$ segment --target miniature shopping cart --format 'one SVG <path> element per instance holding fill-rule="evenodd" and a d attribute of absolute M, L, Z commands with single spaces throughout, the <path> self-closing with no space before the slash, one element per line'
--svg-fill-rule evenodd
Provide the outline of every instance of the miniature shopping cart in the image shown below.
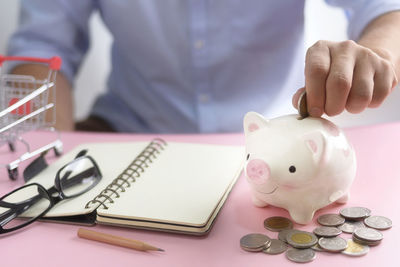
<path fill-rule="evenodd" d="M 15 143 L 18 141 L 23 143 L 26 148 L 26 152 L 22 154 L 19 158 L 5 165 L 8 171 L 9 177 L 14 180 L 18 177 L 18 165 L 23 161 L 53 149 L 57 156 L 62 153 L 63 146 L 58 133 L 52 126 L 55 122 L 55 81 L 57 72 L 60 68 L 61 64 L 61 60 L 58 56 L 48 59 L 24 57 L 7 57 L 0 55 L 0 145 L 7 145 L 11 151 L 15 151 Z M 48 76 L 42 80 L 39 80 L 32 76 L 11 74 L 7 74 L 5 70 L 7 68 L 2 64 L 11 61 L 17 61 L 35 63 L 39 64 L 44 63 L 48 65 Z M 56 136 L 55 140 L 31 152 L 30 144 L 22 138 L 21 134 L 38 129 L 48 130 L 54 132 Z"/>

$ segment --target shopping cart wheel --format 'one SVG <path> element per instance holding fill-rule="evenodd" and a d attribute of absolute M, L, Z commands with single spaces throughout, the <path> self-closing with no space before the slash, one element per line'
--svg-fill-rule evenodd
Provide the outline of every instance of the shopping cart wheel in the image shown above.
<path fill-rule="evenodd" d="M 10 179 L 12 180 L 16 180 L 18 177 L 18 169 L 16 168 L 14 169 L 8 169 L 8 174 Z"/>
<path fill-rule="evenodd" d="M 8 142 L 9 149 L 13 152 L 15 151 L 15 146 L 14 142 Z"/>
<path fill-rule="evenodd" d="M 61 156 L 63 152 L 63 147 L 61 146 L 58 146 L 54 147 L 54 152 L 57 157 Z"/>

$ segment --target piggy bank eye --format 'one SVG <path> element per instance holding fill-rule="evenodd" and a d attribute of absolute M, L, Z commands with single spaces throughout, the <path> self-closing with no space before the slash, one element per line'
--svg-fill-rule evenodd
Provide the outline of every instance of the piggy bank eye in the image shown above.
<path fill-rule="evenodd" d="M 289 167 L 289 172 L 292 173 L 296 172 L 296 167 L 292 165 Z"/>
<path fill-rule="evenodd" d="M 246 160 L 249 160 L 250 154 L 247 154 Z"/>

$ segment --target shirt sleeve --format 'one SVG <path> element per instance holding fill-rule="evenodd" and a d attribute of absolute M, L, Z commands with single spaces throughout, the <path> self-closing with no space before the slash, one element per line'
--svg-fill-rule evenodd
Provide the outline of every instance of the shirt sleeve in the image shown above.
<path fill-rule="evenodd" d="M 19 25 L 16 31 L 11 37 L 8 44 L 8 55 L 19 56 L 40 57 L 49 58 L 57 55 L 61 57 L 63 62 L 61 67 L 61 71 L 72 84 L 83 57 L 89 46 L 89 37 L 88 22 L 91 14 L 95 7 L 94 0 L 22 0 L 20 10 Z"/>
<path fill-rule="evenodd" d="M 356 40 L 360 38 L 363 31 L 366 26 L 374 19 L 385 13 L 400 10 L 400 0 L 325 0 L 327 4 L 344 8 L 347 17 L 349 22 L 348 27 L 348 35 L 349 39 Z"/>

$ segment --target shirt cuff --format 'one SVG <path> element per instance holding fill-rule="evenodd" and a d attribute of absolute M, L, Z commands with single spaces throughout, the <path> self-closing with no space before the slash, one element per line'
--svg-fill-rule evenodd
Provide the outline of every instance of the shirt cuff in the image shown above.
<path fill-rule="evenodd" d="M 349 22 L 348 33 L 349 38 L 353 40 L 357 40 L 360 38 L 363 31 L 367 26 L 373 20 L 382 15 L 389 12 L 394 11 L 400 11 L 400 1 L 391 1 L 393 2 L 383 4 L 379 1 L 371 1 L 370 4 L 365 5 L 360 9 L 356 12 L 353 13 L 351 17 Z"/>

